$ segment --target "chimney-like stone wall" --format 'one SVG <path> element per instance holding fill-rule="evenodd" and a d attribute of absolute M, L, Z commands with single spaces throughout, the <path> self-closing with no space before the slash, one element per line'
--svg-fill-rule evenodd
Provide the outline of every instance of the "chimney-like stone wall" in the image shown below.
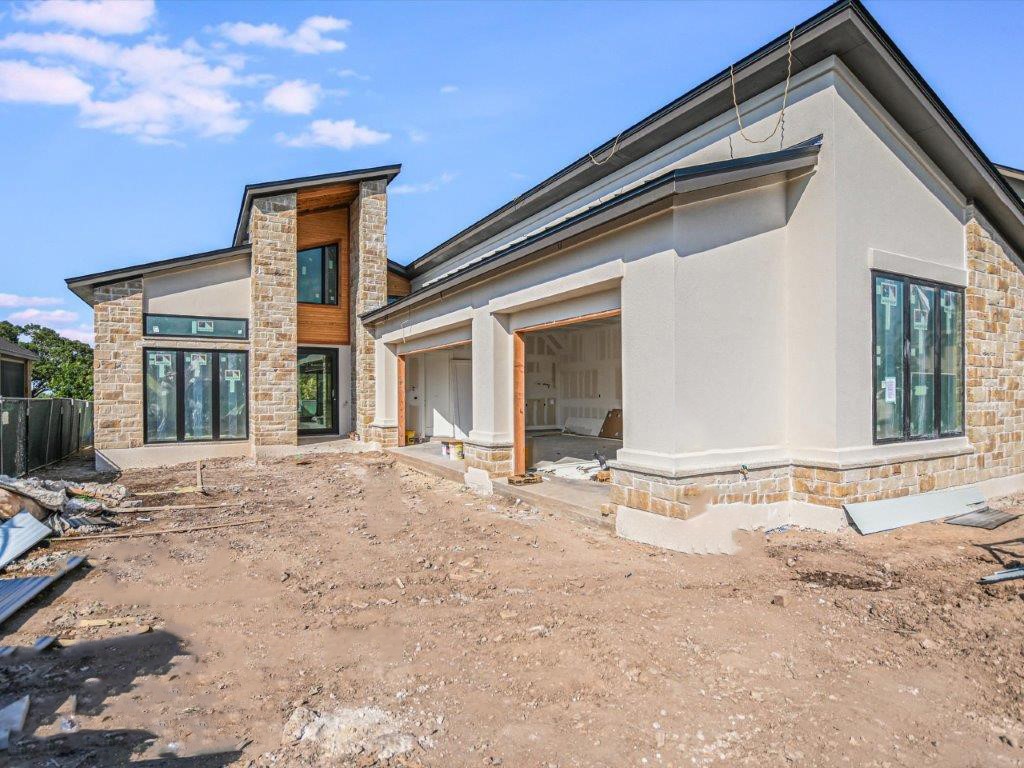
<path fill-rule="evenodd" d="M 253 450 L 257 454 L 262 446 L 297 444 L 297 280 L 296 273 L 297 203 L 295 193 L 255 199 L 251 210 L 249 230 L 252 253 L 252 305 L 250 351 L 250 421 Z"/>
<path fill-rule="evenodd" d="M 386 179 L 361 181 L 357 198 L 352 202 L 350 210 L 350 273 L 352 305 L 352 401 L 354 405 L 354 429 L 362 440 L 377 440 L 380 436 L 371 428 L 375 412 L 375 367 L 374 338 L 359 319 L 360 315 L 384 305 L 387 301 L 387 206 Z"/>
<path fill-rule="evenodd" d="M 143 446 L 143 393 L 144 377 L 142 368 L 143 282 L 140 278 L 94 287 L 94 442 L 96 450 L 134 448 Z"/>

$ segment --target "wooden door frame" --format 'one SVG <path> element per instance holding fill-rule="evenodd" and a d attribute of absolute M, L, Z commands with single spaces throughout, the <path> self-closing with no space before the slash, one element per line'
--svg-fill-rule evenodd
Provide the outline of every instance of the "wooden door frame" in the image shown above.
<path fill-rule="evenodd" d="M 526 436 L 525 413 L 525 334 L 621 316 L 621 309 L 608 310 L 524 327 L 513 332 L 513 409 L 514 413 L 513 436 L 514 440 L 513 451 L 514 474 L 520 475 L 526 472 L 526 452 L 525 448 Z"/>
<path fill-rule="evenodd" d="M 462 346 L 471 345 L 471 340 L 463 340 L 434 346 L 405 353 L 397 354 L 397 404 L 398 446 L 403 447 L 407 445 L 406 432 L 407 425 L 406 408 L 406 357 L 444 350 Z"/>

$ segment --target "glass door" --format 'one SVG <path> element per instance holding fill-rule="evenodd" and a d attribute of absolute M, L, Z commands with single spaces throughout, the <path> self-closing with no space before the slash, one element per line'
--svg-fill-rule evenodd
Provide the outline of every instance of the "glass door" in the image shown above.
<path fill-rule="evenodd" d="M 338 430 L 338 399 L 337 382 L 338 360 L 337 349 L 298 348 L 298 434 L 336 434 Z"/>

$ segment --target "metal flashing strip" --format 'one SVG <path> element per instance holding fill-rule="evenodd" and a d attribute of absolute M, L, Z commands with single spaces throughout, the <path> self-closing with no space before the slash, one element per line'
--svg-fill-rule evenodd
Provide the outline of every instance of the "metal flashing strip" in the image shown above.
<path fill-rule="evenodd" d="M 9 564 L 38 543 L 52 534 L 52 530 L 46 525 L 38 521 L 30 513 L 22 511 L 0 525 L 0 571 Z"/>
<path fill-rule="evenodd" d="M 844 505 L 844 508 L 859 532 L 864 535 L 898 528 L 922 522 L 927 522 L 962 514 L 986 503 L 985 496 L 976 485 L 956 488 L 885 500 Z"/>
<path fill-rule="evenodd" d="M 75 556 L 68 559 L 57 573 L 47 576 L 7 579 L 0 579 L 0 625 L 52 584 L 82 564 L 85 560 L 85 556 Z"/>

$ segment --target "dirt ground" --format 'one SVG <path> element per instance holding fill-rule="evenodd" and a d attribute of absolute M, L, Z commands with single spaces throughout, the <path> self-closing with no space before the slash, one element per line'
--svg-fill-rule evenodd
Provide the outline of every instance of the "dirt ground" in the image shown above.
<path fill-rule="evenodd" d="M 29 645 L 42 634 L 59 634 L 65 647 L 0 659 L 0 704 L 29 693 L 32 702 L 25 734 L 0 761 L 19 766 L 185 765 L 190 766 L 605 766 L 1024 766 L 1023 580 L 982 588 L 976 579 L 1024 556 L 1024 517 L 992 532 L 935 523 L 867 537 L 790 531 L 748 536 L 740 556 L 691 557 L 641 546 L 524 505 L 473 496 L 455 484 L 413 472 L 381 454 L 337 454 L 259 463 L 221 460 L 205 467 L 211 495 L 146 496 L 146 504 L 244 501 L 244 506 L 135 515 L 132 531 L 260 519 L 254 524 L 183 534 L 59 544 L 35 551 L 24 563 L 70 552 L 87 553 L 90 567 L 73 574 L 2 626 L 4 644 Z M 328 722 L 381 728 L 392 749 L 362 746 L 360 755 L 331 758 L 316 735 L 330 742 Z M 119 480 L 138 493 L 193 483 L 193 465 L 168 470 L 128 471 Z"/>

